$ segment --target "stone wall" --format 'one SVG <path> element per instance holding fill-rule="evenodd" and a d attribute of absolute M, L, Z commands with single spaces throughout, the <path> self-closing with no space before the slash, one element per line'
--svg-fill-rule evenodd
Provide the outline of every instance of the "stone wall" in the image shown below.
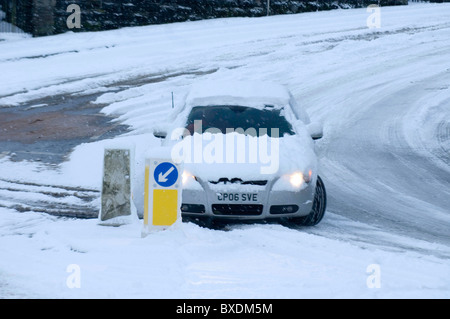
<path fill-rule="evenodd" d="M 127 0 L 123 1 L 111 0 L 0 0 L 0 4 L 7 15 L 7 21 L 14 23 L 25 31 L 36 36 L 60 33 L 68 31 L 66 21 L 70 13 L 66 12 L 68 5 L 73 4 L 79 5 L 81 10 L 81 28 L 71 31 L 90 31 L 105 30 L 129 26 L 135 26 L 207 19 L 229 17 L 255 17 L 267 15 L 267 0 Z M 370 4 L 378 4 L 378 0 L 322 0 L 314 1 L 292 0 L 270 0 L 270 15 L 286 14 L 342 8 L 346 9 L 351 8 L 364 7 Z M 408 0 L 381 0 L 380 5 L 406 5 Z"/>

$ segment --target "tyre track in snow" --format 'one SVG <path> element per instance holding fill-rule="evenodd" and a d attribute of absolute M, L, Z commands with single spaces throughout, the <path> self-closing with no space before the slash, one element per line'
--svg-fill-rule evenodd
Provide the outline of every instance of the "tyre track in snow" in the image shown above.
<path fill-rule="evenodd" d="M 356 221 L 377 226 L 390 232 L 424 240 L 450 245 L 450 166 L 448 166 L 448 155 L 450 151 L 444 143 L 448 138 L 448 120 L 440 120 L 440 117 L 450 119 L 450 109 L 449 100 L 435 100 L 435 90 L 426 90 L 431 85 L 438 83 L 450 83 L 450 72 L 444 71 L 429 77 L 424 77 L 414 83 L 398 86 L 397 90 L 390 90 L 373 100 L 373 104 L 366 105 L 365 110 L 356 116 L 354 121 L 330 140 L 322 159 L 325 180 L 330 198 L 329 210 Z M 440 116 L 438 120 L 427 117 L 428 113 L 423 113 L 421 121 L 413 121 L 411 114 L 416 115 L 423 111 L 426 100 L 442 113 L 431 113 Z M 435 133 L 427 136 L 425 141 L 422 132 L 427 129 Z"/>
<path fill-rule="evenodd" d="M 19 212 L 40 212 L 47 213 L 51 215 L 78 218 L 94 218 L 98 216 L 98 199 L 100 195 L 100 190 L 77 187 L 41 184 L 19 181 L 0 179 L 0 207 L 13 209 Z"/>

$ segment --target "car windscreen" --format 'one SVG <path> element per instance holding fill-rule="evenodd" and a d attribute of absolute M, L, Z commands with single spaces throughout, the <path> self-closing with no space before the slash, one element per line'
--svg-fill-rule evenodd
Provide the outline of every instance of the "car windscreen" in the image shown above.
<path fill-rule="evenodd" d="M 271 137 L 281 137 L 287 134 L 293 136 L 294 132 L 291 125 L 281 113 L 281 109 L 260 109 L 242 106 L 198 106 L 192 108 L 187 121 L 186 127 L 189 131 L 191 135 L 195 132 L 199 133 L 203 133 L 207 130 L 210 132 L 220 132 L 224 134 L 232 132 L 236 132 L 256 136 L 264 135 L 266 134 Z M 279 129 L 273 132 L 272 129 Z M 201 122 L 201 127 L 198 126 Z"/>

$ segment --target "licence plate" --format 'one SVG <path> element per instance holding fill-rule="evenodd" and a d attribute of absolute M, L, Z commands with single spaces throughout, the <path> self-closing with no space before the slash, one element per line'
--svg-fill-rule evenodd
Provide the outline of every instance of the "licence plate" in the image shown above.
<path fill-rule="evenodd" d="M 217 193 L 217 199 L 218 201 L 237 202 L 257 202 L 258 200 L 258 194 L 256 193 Z"/>

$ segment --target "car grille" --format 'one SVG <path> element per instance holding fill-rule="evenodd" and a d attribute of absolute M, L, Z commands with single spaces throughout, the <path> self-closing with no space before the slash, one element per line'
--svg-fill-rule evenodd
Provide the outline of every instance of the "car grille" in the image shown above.
<path fill-rule="evenodd" d="M 242 216 L 248 216 L 261 215 L 263 210 L 263 205 L 255 204 L 213 204 L 212 209 L 213 213 L 217 215 Z"/>
<path fill-rule="evenodd" d="M 209 181 L 210 183 L 215 184 L 226 184 L 228 183 L 246 185 L 256 185 L 263 186 L 267 184 L 267 180 L 253 180 L 243 181 L 242 179 L 238 178 L 234 178 L 230 179 L 226 178 L 220 178 L 219 180 L 215 181 Z"/>

